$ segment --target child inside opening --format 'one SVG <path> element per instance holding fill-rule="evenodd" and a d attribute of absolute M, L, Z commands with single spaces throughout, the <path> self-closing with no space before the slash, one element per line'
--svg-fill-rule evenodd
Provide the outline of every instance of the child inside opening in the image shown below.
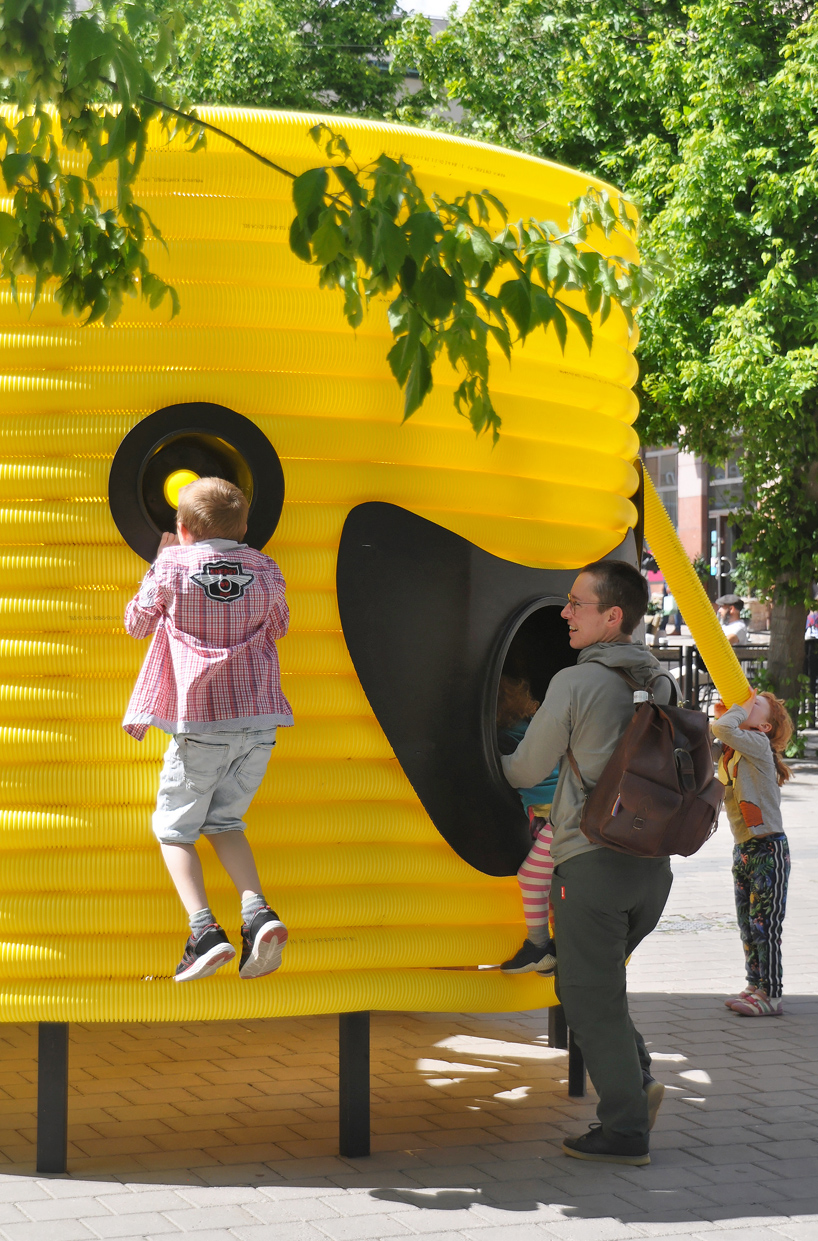
<path fill-rule="evenodd" d="M 292 726 L 292 710 L 282 692 L 275 639 L 286 635 L 289 620 L 284 581 L 276 562 L 241 542 L 247 530 L 248 502 L 241 490 L 221 478 L 203 478 L 180 489 L 176 535 L 163 534 L 155 561 L 125 613 L 125 628 L 135 639 L 154 635 L 123 722 L 126 732 L 141 741 L 151 724 L 172 735 L 162 770 L 153 825 L 167 868 L 189 917 L 191 933 L 175 975 L 177 983 L 207 977 L 233 958 L 236 952 L 209 907 L 196 841 L 206 835 L 241 897 L 242 945 L 239 973 L 244 980 L 262 977 L 278 969 L 288 931 L 265 899 L 243 819 L 265 773 L 279 725 Z"/>
<path fill-rule="evenodd" d="M 501 965 L 502 972 L 517 974 L 531 971 L 551 975 L 556 967 L 555 945 L 549 934 L 550 893 L 553 870 L 551 851 L 552 830 L 548 818 L 559 774 L 558 766 L 546 780 L 531 788 L 517 790 L 528 815 L 533 845 L 518 873 L 528 936 L 515 956 Z M 503 675 L 500 679 L 497 708 L 498 745 L 502 754 L 514 753 L 541 703 L 533 699 L 528 680 Z"/>
<path fill-rule="evenodd" d="M 745 955 L 747 988 L 739 995 L 726 1001 L 727 1006 L 742 1016 L 774 1016 L 783 1014 L 781 940 L 790 868 L 789 846 L 782 825 L 780 788 L 792 775 L 781 756 L 793 732 L 793 724 L 783 702 L 771 693 L 752 694 L 746 702 L 727 709 L 722 701 L 716 704 L 712 731 L 724 748 L 718 766 L 719 779 L 726 785 L 725 806 L 735 841 L 733 863 L 737 918 Z"/>

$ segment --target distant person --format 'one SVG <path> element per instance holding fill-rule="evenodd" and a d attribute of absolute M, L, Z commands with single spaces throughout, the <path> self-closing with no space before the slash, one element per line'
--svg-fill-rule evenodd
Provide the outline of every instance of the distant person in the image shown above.
<path fill-rule="evenodd" d="M 809 684 L 811 692 L 815 693 L 818 682 L 818 610 L 813 606 L 807 617 L 805 635 L 805 652 L 804 673 L 809 679 Z"/>
<path fill-rule="evenodd" d="M 682 621 L 674 596 L 669 591 L 667 585 L 663 583 L 662 618 L 660 627 L 667 635 L 680 633 Z"/>
<path fill-rule="evenodd" d="M 738 925 L 745 953 L 747 988 L 738 995 L 726 1001 L 727 1006 L 742 1016 L 759 1017 L 783 1015 L 781 937 L 790 868 L 789 846 L 782 825 L 780 788 L 792 775 L 781 757 L 793 733 L 793 724 L 782 700 L 769 693 L 752 693 L 745 703 L 727 709 L 722 701 L 716 703 L 712 732 L 724 746 L 718 767 L 719 779 L 726 785 L 725 808 L 734 838 L 733 871 Z"/>
<path fill-rule="evenodd" d="M 278 969 L 288 931 L 264 898 L 243 818 L 265 774 L 279 725 L 293 725 L 291 709 L 281 690 L 276 640 L 286 635 L 289 618 L 283 577 L 274 561 L 242 542 L 247 529 L 248 501 L 239 488 L 222 479 L 207 476 L 180 489 L 176 535 L 163 533 L 157 557 L 125 613 L 125 627 L 133 638 L 153 637 L 122 725 L 139 742 L 151 724 L 172 735 L 161 774 L 153 825 L 166 866 L 189 917 L 190 935 L 174 978 L 178 983 L 205 978 L 232 959 L 236 952 L 209 906 L 196 841 L 205 835 L 241 896 L 242 946 L 239 974 L 242 979 L 259 978 Z"/>
<path fill-rule="evenodd" d="M 550 897 L 553 867 L 551 855 L 552 828 L 548 819 L 558 780 L 559 768 L 555 768 L 547 778 L 533 787 L 517 790 L 528 817 L 533 844 L 517 875 L 521 893 L 526 927 L 526 938 L 514 957 L 501 964 L 501 971 L 512 974 L 531 972 L 553 974 L 556 963 L 554 942 L 549 931 Z M 498 745 L 502 754 L 512 754 L 520 743 L 540 705 L 532 696 L 529 681 L 502 674 L 498 693 L 497 712 Z"/>
<path fill-rule="evenodd" d="M 741 616 L 741 612 L 744 608 L 744 602 L 742 598 L 734 594 L 726 594 L 716 600 L 719 621 L 729 643 L 733 646 L 745 645 L 748 640 L 748 633 L 746 625 Z"/>

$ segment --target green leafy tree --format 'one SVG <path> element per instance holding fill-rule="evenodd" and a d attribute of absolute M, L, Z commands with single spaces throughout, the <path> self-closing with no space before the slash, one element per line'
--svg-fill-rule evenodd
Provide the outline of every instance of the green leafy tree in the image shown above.
<path fill-rule="evenodd" d="M 393 109 L 403 77 L 392 70 L 385 42 L 398 31 L 401 19 L 392 0 L 236 0 L 184 0 L 182 11 L 188 20 L 177 41 L 177 57 L 163 76 L 176 93 L 201 103 L 323 111 L 382 116 Z M 159 8 L 172 7 L 166 0 Z"/>
<path fill-rule="evenodd" d="M 410 417 L 431 389 L 433 361 L 444 352 L 464 376 L 454 401 L 478 432 L 500 428 L 488 388 L 490 339 L 509 357 L 512 345 L 533 330 L 553 328 L 563 347 L 570 320 L 591 346 L 594 315 L 603 322 L 615 302 L 629 318 L 650 285 L 644 269 L 597 252 L 593 237 L 633 229 L 634 222 L 604 194 L 591 193 L 574 203 L 568 235 L 551 222 L 526 221 L 509 228 L 503 205 L 486 192 L 470 193 L 452 202 L 422 193 L 408 164 L 382 156 L 366 168 L 353 167 L 344 138 L 319 125 L 315 132 L 328 164 L 297 176 L 218 129 L 250 157 L 292 179 L 295 211 L 290 246 L 304 261 L 317 265 L 321 287 L 342 289 L 347 319 L 356 327 L 372 295 L 394 294 L 389 320 L 396 342 L 388 357 L 397 382 L 406 390 L 405 415 Z M 155 305 L 168 295 L 176 312 L 177 295 L 150 272 L 142 248 L 150 221 L 133 198 L 132 185 L 144 154 L 147 123 L 158 114 L 181 125 L 195 146 L 212 127 L 176 106 L 157 76 L 171 62 L 180 15 L 148 12 L 137 0 L 95 0 L 78 15 L 69 0 L 6 0 L 0 27 L 0 64 L 7 96 L 21 111 L 1 123 L 0 167 L 14 205 L 0 216 L 0 250 L 4 275 L 16 291 L 19 277 L 33 278 L 35 297 L 46 279 L 55 278 L 57 298 L 65 311 L 112 323 L 120 313 L 124 296 L 139 291 Z M 112 161 L 119 174 L 117 207 L 101 212 L 93 178 Z M 57 109 L 69 153 L 61 152 L 53 135 L 49 103 Z M 586 314 L 564 296 L 568 291 L 585 293 Z M 91 160 L 83 175 L 75 170 L 73 152 Z M 100 91 L 107 91 L 118 110 L 99 103 Z"/>
<path fill-rule="evenodd" d="M 509 226 L 504 205 L 488 192 L 469 192 L 453 201 L 421 192 L 409 164 L 382 155 L 366 169 L 351 168 L 346 141 L 319 125 L 313 133 L 333 162 L 302 174 L 293 184 L 297 215 L 289 234 L 293 252 L 320 268 L 320 286 L 343 290 L 347 322 L 358 327 L 372 296 L 396 295 L 389 308 L 389 323 L 396 341 L 388 356 L 393 375 L 405 392 L 404 417 L 415 413 L 432 387 L 432 365 L 442 353 L 465 375 L 454 394 L 458 412 L 468 416 L 476 433 L 490 430 L 496 439 L 501 424 L 489 392 L 490 340 L 510 359 L 512 346 L 537 329 L 553 328 L 563 349 L 570 321 L 591 349 L 594 315 L 603 323 L 616 302 L 632 324 L 633 311 L 651 287 L 645 270 L 622 259 L 604 257 L 588 243 L 594 228 L 609 238 L 615 231 L 635 228 L 622 202 L 616 209 L 607 194 L 591 191 L 573 203 L 567 233 L 553 223 L 530 219 Z M 587 311 L 580 311 L 564 297 L 566 290 L 583 290 Z"/>
<path fill-rule="evenodd" d="M 175 313 L 178 304 L 175 292 L 151 271 L 143 250 L 147 235 L 160 236 L 144 210 L 133 200 L 132 185 L 144 155 L 147 125 L 154 117 L 177 127 L 180 123 L 158 105 L 170 97 L 156 79 L 171 57 L 177 18 L 172 12 L 157 21 L 139 4 L 101 0 L 92 8 L 76 12 L 69 0 L 4 0 L 0 12 L 0 82 L 5 100 L 19 108 L 20 117 L 0 118 L 0 168 L 13 209 L 0 212 L 0 249 L 2 276 L 16 293 L 19 277 L 34 278 L 36 299 L 46 279 L 56 279 L 55 297 L 64 310 L 111 322 L 119 315 L 124 296 L 138 290 L 155 307 L 168 297 Z M 110 163 L 117 171 L 116 205 L 103 211 L 93 180 Z M 64 159 L 58 148 L 48 104 L 57 107 L 65 146 L 81 159 Z M 134 43 L 150 22 L 153 29 L 153 57 L 143 57 Z M 119 104 L 117 111 L 94 106 L 102 90 Z M 180 122 L 195 146 L 198 129 Z"/>
<path fill-rule="evenodd" d="M 474 0 L 468 12 L 434 40 L 418 18 L 402 34 L 400 56 L 417 63 L 434 99 L 457 98 L 467 107 L 463 128 L 543 155 L 609 173 L 643 210 L 642 251 L 658 265 L 656 294 L 641 314 L 641 432 L 647 443 L 673 441 L 714 461 L 733 454 L 740 441 L 748 501 L 737 515 L 752 579 L 773 598 L 770 674 L 780 693 L 794 700 L 802 664 L 805 608 L 816 576 L 816 501 L 818 497 L 818 394 L 816 226 L 818 215 L 818 14 L 803 0 L 709 0 L 687 5 L 586 0 L 508 0 L 491 25 L 489 0 Z M 520 34 L 531 19 L 529 43 L 523 48 Z"/>
<path fill-rule="evenodd" d="M 636 149 L 646 135 L 662 132 L 662 99 L 656 96 L 651 83 L 651 45 L 657 34 L 686 27 L 679 0 L 486 0 L 472 0 L 467 10 L 451 14 L 448 26 L 436 35 L 428 18 L 420 14 L 406 20 L 392 42 L 398 64 L 418 71 L 424 88 L 401 105 L 400 116 L 409 122 L 435 125 L 576 166 L 620 184 L 630 180 L 640 157 Z M 457 123 L 440 118 L 454 101 L 466 111 L 463 120 Z"/>

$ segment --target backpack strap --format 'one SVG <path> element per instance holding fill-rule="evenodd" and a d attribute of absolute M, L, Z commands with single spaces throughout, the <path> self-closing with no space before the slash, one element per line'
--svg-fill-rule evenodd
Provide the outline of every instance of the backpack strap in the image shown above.
<path fill-rule="evenodd" d="M 609 666 L 599 659 L 587 662 L 595 662 L 619 675 L 633 691 L 646 690 L 652 695 L 655 683 L 661 678 L 665 678 L 670 682 L 673 698 L 673 706 L 678 705 L 679 696 L 677 683 L 671 675 L 663 670 L 655 674 L 645 683 L 639 682 L 623 669 Z M 565 753 L 572 771 L 579 783 L 583 794 L 583 799 L 587 801 L 588 793 L 581 773 L 572 750 L 569 744 Z"/>
<path fill-rule="evenodd" d="M 572 771 L 579 783 L 583 796 L 583 801 L 587 801 L 588 793 L 586 787 L 574 755 L 569 744 L 565 753 Z"/>
<path fill-rule="evenodd" d="M 668 672 L 661 670 L 653 675 L 647 682 L 639 682 L 623 669 L 605 664 L 601 661 L 589 661 L 596 662 L 618 674 L 633 691 L 647 690 L 653 696 L 653 688 L 658 680 L 664 678 L 670 682 L 673 700 L 671 705 L 677 706 L 679 699 L 678 688 L 675 680 Z"/>

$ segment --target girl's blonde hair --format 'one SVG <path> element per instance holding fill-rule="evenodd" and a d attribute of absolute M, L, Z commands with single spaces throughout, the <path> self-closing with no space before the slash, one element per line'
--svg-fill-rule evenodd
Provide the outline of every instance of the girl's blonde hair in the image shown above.
<path fill-rule="evenodd" d="M 763 691 L 758 696 L 767 700 L 771 730 L 767 735 L 771 746 L 776 772 L 778 786 L 782 785 L 792 777 L 792 771 L 783 760 L 782 756 L 794 732 L 794 726 L 784 701 L 767 691 Z"/>
<path fill-rule="evenodd" d="M 530 685 L 526 679 L 502 675 L 499 682 L 496 723 L 498 728 L 507 728 L 524 719 L 530 719 L 538 710 L 540 703 L 532 697 Z"/>

